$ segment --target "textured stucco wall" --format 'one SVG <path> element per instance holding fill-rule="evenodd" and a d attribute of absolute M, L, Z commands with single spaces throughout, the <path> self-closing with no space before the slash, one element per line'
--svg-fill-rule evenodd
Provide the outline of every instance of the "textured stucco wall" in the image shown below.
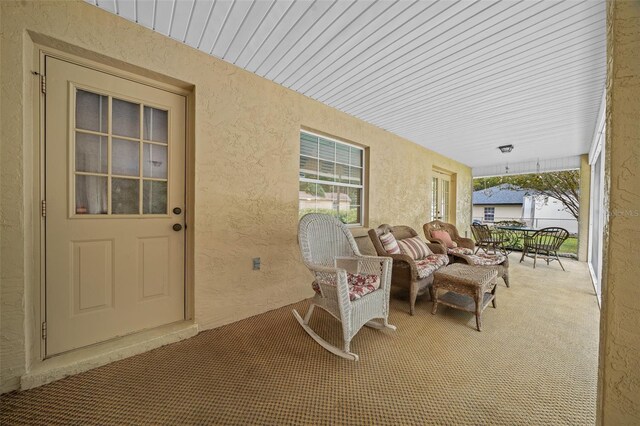
<path fill-rule="evenodd" d="M 640 235 L 640 1 L 621 1 L 608 1 L 608 74 L 606 159 L 605 172 L 609 190 L 608 201 L 608 223 L 605 232 L 603 286 L 599 373 L 599 400 L 598 423 L 605 425 L 640 425 L 640 286 L 638 282 L 640 275 L 640 263 L 638 259 Z"/>
<path fill-rule="evenodd" d="M 16 41 L 13 46 L 21 43 L 22 32 L 12 32 L 4 24 L 6 13 L 2 7 L 0 31 L 0 51 L 1 65 L 0 76 L 2 83 L 0 90 L 0 256 L 0 380 L 0 392 L 15 387 L 19 384 L 19 375 L 24 371 L 26 363 L 26 345 L 24 329 L 25 319 L 25 302 L 26 280 L 25 254 L 29 243 L 25 226 L 26 215 L 25 210 L 27 183 L 31 180 L 25 177 L 24 172 L 26 160 L 22 137 L 24 133 L 21 127 L 24 113 L 23 102 L 25 98 L 23 72 L 20 58 L 10 59 L 11 44 L 6 42 L 7 36 L 12 36 Z M 19 73 L 10 84 L 5 84 L 6 77 L 13 72 Z"/>
<path fill-rule="evenodd" d="M 2 257 L 1 370 L 3 391 L 16 387 L 30 361 L 38 362 L 39 340 L 30 338 L 25 329 L 33 329 L 39 307 L 34 306 L 32 270 L 32 218 L 33 134 L 31 90 L 35 87 L 32 37 L 50 38 L 105 56 L 115 66 L 134 65 L 140 72 L 155 71 L 195 87 L 195 223 L 189 225 L 195 227 L 195 319 L 201 329 L 212 328 L 310 297 L 309 274 L 300 262 L 296 240 L 298 209 L 298 171 L 299 131 L 302 126 L 369 147 L 369 227 L 384 223 L 411 225 L 421 232 L 421 226 L 428 218 L 432 166 L 456 173 L 457 225 L 462 232 L 469 229 L 471 210 L 471 170 L 465 166 L 268 81 L 82 2 L 1 2 L 2 147 L 1 152 Z M 262 257 L 262 271 L 251 271 L 251 257 Z"/>
<path fill-rule="evenodd" d="M 580 190 L 579 199 L 578 236 L 578 260 L 585 262 L 588 260 L 588 246 L 589 224 L 590 202 L 590 194 L 591 168 L 588 162 L 588 154 L 581 155 L 579 190 Z"/>

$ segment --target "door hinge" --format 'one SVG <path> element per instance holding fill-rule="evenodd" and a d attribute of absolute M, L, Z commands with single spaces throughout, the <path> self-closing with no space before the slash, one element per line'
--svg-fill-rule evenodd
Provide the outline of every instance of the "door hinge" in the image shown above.
<path fill-rule="evenodd" d="M 44 75 L 42 75 L 40 76 L 41 80 L 41 92 L 44 94 L 46 94 L 46 76 Z"/>
<path fill-rule="evenodd" d="M 47 324 L 46 322 L 42 322 L 41 329 L 41 336 L 43 340 L 46 340 L 47 336 Z"/>
<path fill-rule="evenodd" d="M 46 200 L 42 200 L 41 203 L 41 213 L 42 217 L 46 217 Z"/>

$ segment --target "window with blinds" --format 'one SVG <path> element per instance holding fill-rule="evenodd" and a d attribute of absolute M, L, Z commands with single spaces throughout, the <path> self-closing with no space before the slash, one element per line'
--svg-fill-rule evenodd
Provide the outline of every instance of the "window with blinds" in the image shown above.
<path fill-rule="evenodd" d="M 347 143 L 301 130 L 300 137 L 299 203 L 299 217 L 310 212 L 316 212 L 330 214 L 337 217 L 344 223 L 350 225 L 362 225 L 362 218 L 364 182 L 364 150 L 360 148 Z"/>

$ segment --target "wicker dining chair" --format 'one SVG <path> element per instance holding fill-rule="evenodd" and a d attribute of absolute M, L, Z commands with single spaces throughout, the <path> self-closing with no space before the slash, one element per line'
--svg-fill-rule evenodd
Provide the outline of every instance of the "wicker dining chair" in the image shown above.
<path fill-rule="evenodd" d="M 472 224 L 471 229 L 476 242 L 477 249 L 476 247 L 475 254 L 481 249 L 487 254 L 491 249 L 495 255 L 498 251 L 505 255 L 508 254 L 504 248 L 504 244 L 509 239 L 497 232 L 492 232 L 490 228 L 486 225 L 480 224 Z"/>
<path fill-rule="evenodd" d="M 561 246 L 568 237 L 569 233 L 566 229 L 555 227 L 549 227 L 536 231 L 532 236 L 525 236 L 524 241 L 524 245 L 522 255 L 520 262 L 524 260 L 525 256 L 534 258 L 534 262 L 533 267 L 535 268 L 538 256 L 545 260 L 548 266 L 551 261 L 557 260 L 563 271 L 566 271 L 560 260 L 557 253 Z"/>
<path fill-rule="evenodd" d="M 352 360 L 358 360 L 358 355 L 350 351 L 350 342 L 357 332 L 364 326 L 380 329 L 387 328 L 395 331 L 396 327 L 388 323 L 392 262 L 390 258 L 383 257 L 365 256 L 361 254 L 351 233 L 346 226 L 335 217 L 317 213 L 310 213 L 303 216 L 299 221 L 298 240 L 304 264 L 313 273 L 315 280 L 312 285 L 316 293 L 304 318 L 294 309 L 293 314 L 305 331 L 321 346 L 335 355 Z M 319 336 L 308 324 L 316 306 L 326 311 L 341 322 L 343 335 L 343 348 L 336 347 Z"/>

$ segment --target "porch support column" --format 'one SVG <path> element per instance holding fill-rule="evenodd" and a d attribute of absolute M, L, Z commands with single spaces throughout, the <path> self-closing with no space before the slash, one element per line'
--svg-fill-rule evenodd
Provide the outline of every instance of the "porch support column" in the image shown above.
<path fill-rule="evenodd" d="M 588 154 L 583 154 L 580 159 L 579 203 L 578 232 L 578 260 L 584 262 L 588 261 L 588 247 L 589 225 L 590 199 L 590 190 L 591 168 L 588 162 Z"/>
<path fill-rule="evenodd" d="M 608 65 L 607 82 L 607 133 L 605 149 L 605 184 L 608 189 L 608 200 L 603 207 L 608 211 L 608 223 L 605 219 L 602 306 L 601 318 L 597 422 L 601 425 L 625 425 L 640 424 L 640 336 L 640 261 L 638 257 L 640 238 L 640 1 L 607 0 L 607 61 Z"/>

